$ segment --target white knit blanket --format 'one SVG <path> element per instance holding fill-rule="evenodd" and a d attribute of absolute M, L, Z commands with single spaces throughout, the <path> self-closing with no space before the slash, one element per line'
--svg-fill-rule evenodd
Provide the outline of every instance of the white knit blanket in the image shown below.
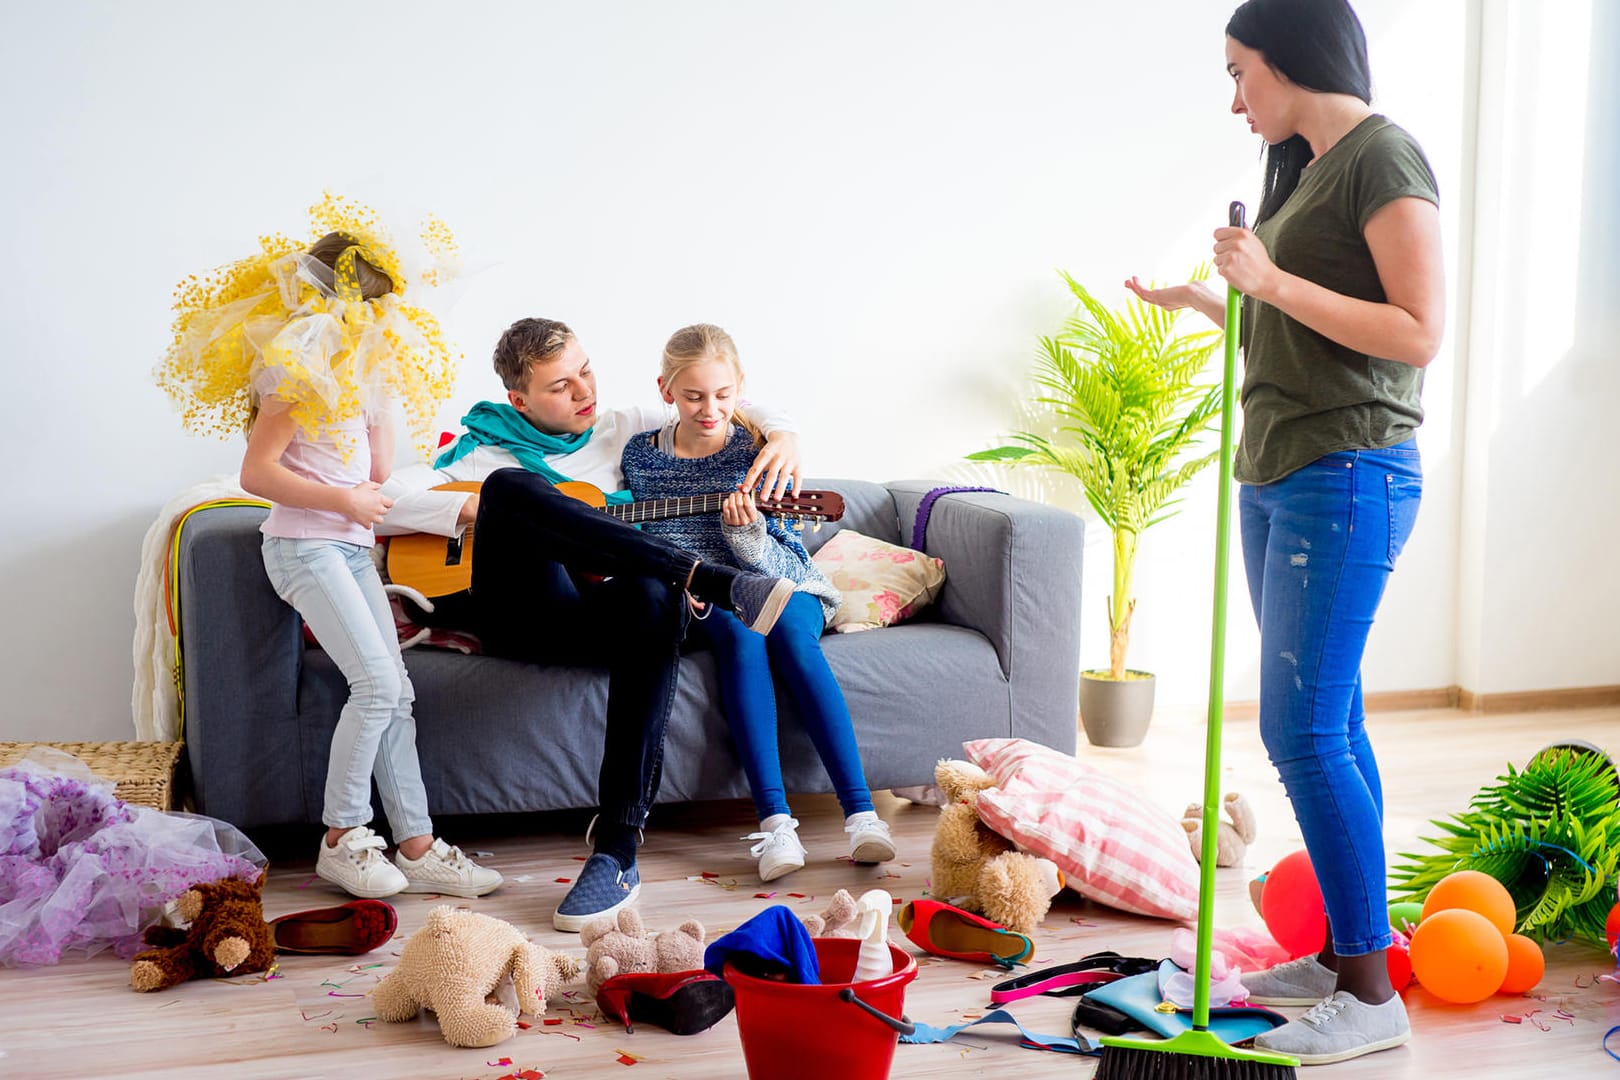
<path fill-rule="evenodd" d="M 168 623 L 164 582 L 172 532 L 177 520 L 193 507 L 213 500 L 253 498 L 240 487 L 237 474 L 216 476 L 192 486 L 167 501 L 144 536 L 133 600 L 136 625 L 133 643 L 134 685 L 132 695 L 132 713 L 137 740 L 171 741 L 181 737 L 174 657 L 175 640 Z"/>

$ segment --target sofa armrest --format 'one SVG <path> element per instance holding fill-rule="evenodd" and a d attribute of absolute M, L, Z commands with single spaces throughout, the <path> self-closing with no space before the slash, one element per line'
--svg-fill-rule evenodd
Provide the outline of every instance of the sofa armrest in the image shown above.
<path fill-rule="evenodd" d="M 268 512 L 260 507 L 218 507 L 201 510 L 189 516 L 180 535 L 178 556 L 179 628 L 183 665 L 183 730 L 198 812 L 236 823 L 273 823 L 288 820 L 285 791 L 304 788 L 285 772 L 299 767 L 297 704 L 303 652 L 300 618 L 273 591 L 263 567 L 259 526 Z"/>
<path fill-rule="evenodd" d="M 1076 733 L 1084 523 L 1076 514 L 997 492 L 954 493 L 934 501 L 927 525 L 924 549 L 945 562 L 947 579 L 938 602 L 938 615 L 945 621 L 978 631 L 991 642 L 1013 693 L 1013 734 L 1072 751 Z M 904 544 L 909 544 L 920 500 L 937 484 L 925 481 L 899 481 L 886 484 L 894 498 Z M 1037 729 L 1018 730 L 1031 722 Z"/>

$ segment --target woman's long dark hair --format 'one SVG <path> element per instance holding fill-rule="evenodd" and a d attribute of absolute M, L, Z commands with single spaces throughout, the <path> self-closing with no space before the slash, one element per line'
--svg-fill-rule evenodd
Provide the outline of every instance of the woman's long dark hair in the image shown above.
<path fill-rule="evenodd" d="M 1310 91 L 1351 95 L 1371 104 L 1371 78 L 1364 29 L 1346 0 L 1247 0 L 1236 9 L 1225 28 L 1226 35 L 1262 55 L 1269 66 L 1295 84 Z M 1297 134 L 1282 143 L 1268 146 L 1262 200 L 1255 226 L 1277 212 L 1297 186 L 1302 171 L 1312 158 L 1308 140 Z"/>

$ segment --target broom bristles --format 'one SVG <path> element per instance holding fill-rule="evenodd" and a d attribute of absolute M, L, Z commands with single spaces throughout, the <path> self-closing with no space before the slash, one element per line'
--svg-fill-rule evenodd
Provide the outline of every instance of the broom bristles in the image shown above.
<path fill-rule="evenodd" d="M 1093 1080 L 1298 1080 L 1296 1067 L 1235 1058 L 1222 1058 L 1180 1054 L 1159 1050 L 1112 1047 L 1104 1046 Z"/>
<path fill-rule="evenodd" d="M 1135 1039 L 1104 1038 L 1095 1080 L 1297 1080 L 1297 1058 L 1265 1051 L 1235 1049 L 1207 1030 L 1192 1029 L 1161 1042 L 1152 1042 Z"/>

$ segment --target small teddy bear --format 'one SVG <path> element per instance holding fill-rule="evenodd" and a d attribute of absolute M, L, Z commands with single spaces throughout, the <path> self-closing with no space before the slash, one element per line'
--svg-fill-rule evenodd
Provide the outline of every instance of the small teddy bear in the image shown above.
<path fill-rule="evenodd" d="M 940 813 L 931 850 L 931 896 L 968 911 L 979 913 L 1007 928 L 1026 935 L 1033 933 L 1048 912 L 1052 898 L 1063 886 L 1063 876 L 1052 861 L 1015 850 L 1014 845 L 984 825 L 977 814 L 977 793 L 995 785 L 991 775 L 966 761 L 942 760 L 935 767 L 936 784 L 948 800 Z"/>
<path fill-rule="evenodd" d="M 705 929 L 697 920 L 687 920 L 673 930 L 654 934 L 645 930 L 640 914 L 634 907 L 627 907 L 618 911 L 617 920 L 605 916 L 587 923 L 581 931 L 580 940 L 587 948 L 585 967 L 588 992 L 594 997 L 602 983 L 616 975 L 648 972 L 671 973 L 703 969 Z"/>
<path fill-rule="evenodd" d="M 1223 797 L 1222 806 L 1230 821 L 1218 819 L 1217 832 L 1216 866 L 1227 867 L 1241 864 L 1249 844 L 1253 842 L 1257 834 L 1256 822 L 1251 809 L 1241 794 L 1232 791 Z M 1190 804 L 1183 816 L 1180 824 L 1189 835 L 1189 841 L 1194 859 L 1202 859 L 1202 805 Z"/>
<path fill-rule="evenodd" d="M 262 872 L 253 883 L 234 878 L 193 886 L 175 900 L 178 918 L 189 925 L 182 929 L 155 925 L 144 933 L 146 944 L 153 946 L 133 957 L 129 984 L 137 991 L 147 992 L 164 989 L 197 977 L 219 977 L 267 971 L 273 962 L 275 950 L 270 929 L 263 917 L 262 893 L 266 878 Z"/>
<path fill-rule="evenodd" d="M 429 913 L 426 923 L 404 944 L 399 965 L 381 981 L 372 994 L 377 1019 L 396 1023 L 414 1018 L 422 1007 L 434 1012 L 446 1042 L 459 1047 L 493 1046 L 515 1035 L 518 1015 L 544 1013 L 547 999 L 580 976 L 579 961 L 532 943 L 510 923 L 485 915 L 441 904 Z"/>
<path fill-rule="evenodd" d="M 801 919 L 811 937 L 840 938 L 852 938 L 858 936 L 859 930 L 856 919 L 858 913 L 856 899 L 845 889 L 839 888 L 832 896 L 828 906 L 821 914 L 804 915 Z"/>

